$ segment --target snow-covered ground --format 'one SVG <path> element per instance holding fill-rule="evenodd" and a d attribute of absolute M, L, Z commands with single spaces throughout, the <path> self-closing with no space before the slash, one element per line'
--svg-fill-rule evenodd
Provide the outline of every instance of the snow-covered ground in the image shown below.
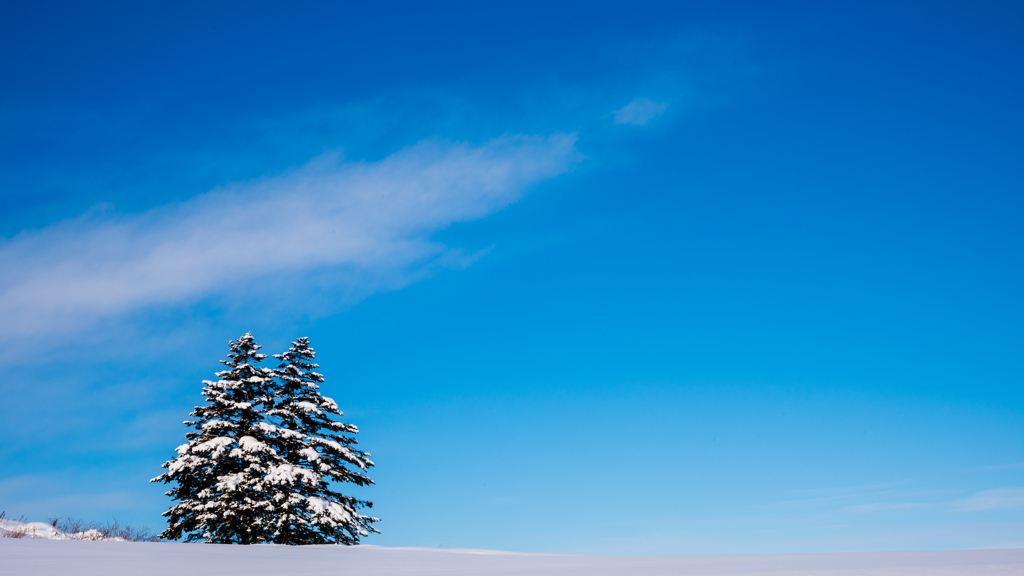
<path fill-rule="evenodd" d="M 389 548 L 373 546 L 313 546 L 305 547 L 220 545 L 0 538 L 0 574 L 108 576 L 126 575 L 309 576 L 345 575 L 350 576 L 452 575 L 609 576 L 753 576 L 757 575 L 832 576 L 990 576 L 1024 575 L 1024 549 L 915 552 L 701 556 L 594 556 L 514 553 L 483 550 L 452 550 L 417 548 Z"/>

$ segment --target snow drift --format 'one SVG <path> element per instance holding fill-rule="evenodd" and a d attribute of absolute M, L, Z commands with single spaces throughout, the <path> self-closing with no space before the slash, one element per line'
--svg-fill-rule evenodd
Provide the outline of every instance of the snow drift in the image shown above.
<path fill-rule="evenodd" d="M 85 540 L 96 541 L 101 540 L 122 541 L 144 541 L 151 542 L 158 541 L 158 537 L 152 536 L 147 528 L 136 528 L 130 525 L 124 525 L 115 520 L 104 524 L 88 523 L 71 519 L 59 518 L 50 523 L 38 522 L 23 522 L 4 518 L 4 513 L 0 511 L 0 539 L 37 539 L 60 540 Z"/>
<path fill-rule="evenodd" d="M 52 525 L 42 522 L 22 522 L 0 518 L 0 538 L 23 538 L 46 539 L 70 539 L 72 535 L 68 535 L 58 530 Z"/>
<path fill-rule="evenodd" d="M 62 541 L 38 539 L 0 539 L 0 574 L 39 575 L 123 576 L 202 575 L 233 576 L 287 575 L 292 576 L 339 574 L 350 576 L 453 575 L 610 576 L 615 575 L 648 576 L 688 575 L 699 576 L 959 576 L 978 576 L 1024 574 L 1024 550 L 989 550 L 863 553 L 704 556 L 593 556 L 519 553 L 478 550 L 447 550 L 416 548 L 388 548 L 373 546 L 242 546 L 201 544 Z"/>

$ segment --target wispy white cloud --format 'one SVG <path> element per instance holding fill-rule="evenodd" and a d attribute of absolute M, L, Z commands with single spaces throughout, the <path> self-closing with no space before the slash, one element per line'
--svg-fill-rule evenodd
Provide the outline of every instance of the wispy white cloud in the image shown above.
<path fill-rule="evenodd" d="M 979 470 L 989 471 L 1004 470 L 1013 469 L 1024 468 L 1024 463 L 1013 463 L 1009 464 L 995 465 L 979 468 Z"/>
<path fill-rule="evenodd" d="M 884 511 L 922 508 L 933 507 L 935 504 L 919 502 L 877 502 L 843 507 L 841 511 L 865 514 Z"/>
<path fill-rule="evenodd" d="M 547 137 L 525 136 L 503 137 L 478 146 L 431 141 L 422 142 L 376 162 L 341 162 L 337 156 L 325 155 L 290 173 L 216 190 L 188 201 L 132 215 L 98 212 L 15 236 L 0 243 L 0 341 L 79 329 L 97 320 L 153 305 L 187 302 L 206 297 L 250 292 L 276 283 L 302 281 L 304 275 L 324 270 L 347 270 L 342 291 L 359 290 L 364 278 L 390 276 L 397 282 L 432 262 L 458 267 L 472 260 L 430 239 L 432 235 L 456 222 L 478 219 L 517 200 L 530 185 L 568 171 L 578 159 L 574 136 L 558 134 Z"/>
<path fill-rule="evenodd" d="M 801 505 L 830 507 L 850 499 L 868 500 L 867 502 L 853 503 L 832 509 L 837 512 L 860 514 L 899 510 L 930 508 L 947 510 L 978 511 L 1024 507 L 1024 487 L 1010 487 L 980 491 L 965 498 L 952 499 L 948 497 L 951 490 L 916 490 L 898 489 L 858 492 L 806 499 L 777 502 L 775 506 L 789 507 Z M 904 483 L 894 483 L 886 485 L 875 485 L 879 487 L 891 486 L 896 487 Z M 912 498 L 917 501 L 907 501 Z"/>
<path fill-rule="evenodd" d="M 633 100 L 623 108 L 613 111 L 614 120 L 615 124 L 626 124 L 640 126 L 663 114 L 668 107 L 668 103 L 659 103 L 645 97 L 641 97 Z"/>
<path fill-rule="evenodd" d="M 1024 487 L 1009 487 L 987 490 L 978 492 L 956 503 L 956 508 L 966 511 L 976 511 L 1013 508 L 1024 506 Z"/>
<path fill-rule="evenodd" d="M 775 506 L 789 506 L 812 505 L 837 501 L 870 497 L 875 497 L 885 494 L 894 494 L 913 482 L 909 480 L 881 483 L 798 490 L 787 491 L 786 495 L 792 498 L 772 503 Z"/>

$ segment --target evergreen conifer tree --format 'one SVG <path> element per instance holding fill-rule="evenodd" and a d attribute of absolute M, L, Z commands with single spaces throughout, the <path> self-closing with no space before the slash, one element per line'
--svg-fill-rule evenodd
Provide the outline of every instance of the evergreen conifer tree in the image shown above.
<path fill-rule="evenodd" d="M 167 539 L 203 540 L 213 543 L 251 544 L 271 541 L 274 528 L 268 517 L 274 513 L 273 501 L 268 497 L 269 475 L 284 462 L 273 450 L 275 428 L 266 423 L 262 412 L 267 404 L 273 383 L 271 370 L 258 365 L 267 356 L 258 352 L 260 347 L 249 332 L 231 343 L 227 360 L 221 360 L 229 369 L 215 373 L 219 381 L 203 381 L 206 404 L 195 408 L 191 415 L 197 419 L 184 423 L 195 430 L 186 434 L 187 442 L 177 448 L 178 456 L 162 465 L 167 471 L 151 481 L 178 484 L 166 493 L 179 502 L 164 513 L 170 526 L 160 535 Z"/>
<path fill-rule="evenodd" d="M 343 415 L 334 400 L 321 394 L 318 387 L 325 379 L 316 372 L 315 353 L 306 337 L 295 340 L 287 353 L 273 356 L 281 362 L 274 374 L 276 378 L 266 414 L 268 421 L 275 427 L 272 443 L 275 452 L 289 464 L 277 467 L 268 477 L 275 505 L 273 541 L 282 544 L 354 544 L 371 532 L 380 532 L 371 525 L 379 519 L 359 514 L 359 508 L 372 507 L 372 503 L 344 495 L 335 489 L 334 483 L 353 483 L 362 487 L 374 483 L 365 473 L 373 464 L 368 453 L 355 449 L 357 427 L 333 419 Z"/>

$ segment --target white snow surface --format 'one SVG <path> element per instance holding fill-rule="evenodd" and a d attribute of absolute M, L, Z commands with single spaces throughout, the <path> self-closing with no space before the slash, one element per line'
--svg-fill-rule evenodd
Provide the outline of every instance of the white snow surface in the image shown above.
<path fill-rule="evenodd" d="M 646 556 L 596 556 L 520 553 L 480 550 L 457 550 L 422 548 L 389 548 L 374 546 L 318 546 L 296 547 L 266 545 L 246 546 L 169 543 L 94 542 L 69 540 L 0 539 L 0 574 L 107 576 L 129 575 L 306 576 L 346 575 L 351 576 L 453 575 L 607 576 L 783 576 L 1000 576 L 1024 574 L 1024 549 L 818 554 Z"/>

